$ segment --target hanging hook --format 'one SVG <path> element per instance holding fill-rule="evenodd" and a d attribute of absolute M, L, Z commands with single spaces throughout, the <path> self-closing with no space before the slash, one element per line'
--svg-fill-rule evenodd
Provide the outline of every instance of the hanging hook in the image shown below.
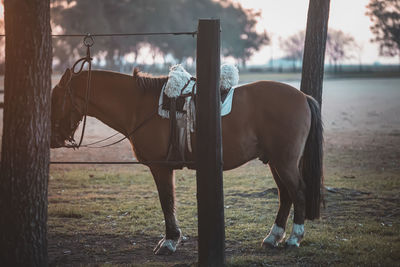
<path fill-rule="evenodd" d="M 94 37 L 89 33 L 88 32 L 84 38 L 83 42 L 86 47 L 92 47 L 94 44 Z"/>

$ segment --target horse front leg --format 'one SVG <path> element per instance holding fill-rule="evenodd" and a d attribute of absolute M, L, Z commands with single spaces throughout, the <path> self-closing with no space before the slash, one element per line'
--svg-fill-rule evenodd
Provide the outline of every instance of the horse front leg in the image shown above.
<path fill-rule="evenodd" d="M 168 255 L 174 253 L 181 239 L 181 231 L 177 224 L 176 216 L 175 211 L 175 182 L 174 173 L 173 169 L 165 167 L 159 166 L 151 166 L 150 169 L 154 178 L 157 188 L 162 209 L 164 214 L 166 231 L 165 237 L 161 239 L 153 251 L 157 255 Z"/>

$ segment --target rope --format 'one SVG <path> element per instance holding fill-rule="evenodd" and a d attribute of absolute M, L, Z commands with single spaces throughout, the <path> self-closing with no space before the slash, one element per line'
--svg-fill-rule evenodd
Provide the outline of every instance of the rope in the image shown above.
<path fill-rule="evenodd" d="M 141 36 L 163 35 L 191 35 L 193 38 L 196 34 L 197 36 L 197 31 L 192 31 L 194 32 L 187 31 L 189 32 L 153 32 L 133 33 L 100 33 L 90 34 L 91 36 L 96 37 L 112 37 Z M 88 35 L 89 34 L 53 34 L 50 36 L 55 37 L 84 37 Z M 6 37 L 6 35 L 4 34 L 0 34 L 0 37 Z"/>
<path fill-rule="evenodd" d="M 91 62 L 92 58 L 90 56 L 90 46 L 87 46 L 87 57 L 85 61 L 88 62 L 88 74 L 87 83 L 86 96 L 85 103 L 86 101 L 85 108 L 85 113 L 82 131 L 81 134 L 80 143 L 79 141 L 78 147 L 80 147 L 83 141 L 84 134 L 86 126 L 87 116 L 88 110 L 89 100 L 91 85 Z M 83 65 L 86 63 L 83 63 L 82 66 L 83 68 Z"/>

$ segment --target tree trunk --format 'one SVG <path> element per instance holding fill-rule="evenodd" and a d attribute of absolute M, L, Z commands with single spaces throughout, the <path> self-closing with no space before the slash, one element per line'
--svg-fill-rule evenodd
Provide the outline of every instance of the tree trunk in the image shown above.
<path fill-rule="evenodd" d="M 324 63 L 329 13 L 330 0 L 310 0 L 309 5 L 307 24 L 303 62 L 301 86 L 301 91 L 314 97 L 318 101 L 321 106 L 322 103 L 322 91 L 324 68 Z"/>
<path fill-rule="evenodd" d="M 398 69 L 400 72 L 400 50 L 399 48 L 398 54 L 399 62 Z"/>
<path fill-rule="evenodd" d="M 0 266 L 44 266 L 48 265 L 47 252 L 47 191 L 49 170 L 50 120 L 50 100 L 52 52 L 50 18 L 50 0 L 9 1 L 5 0 L 5 16 L 6 52 L 3 134 L 2 141 L 0 183 L 0 209 L 2 213 L 0 217 Z"/>
<path fill-rule="evenodd" d="M 242 66 L 243 70 L 246 70 L 247 66 L 247 63 L 245 58 L 242 58 Z"/>

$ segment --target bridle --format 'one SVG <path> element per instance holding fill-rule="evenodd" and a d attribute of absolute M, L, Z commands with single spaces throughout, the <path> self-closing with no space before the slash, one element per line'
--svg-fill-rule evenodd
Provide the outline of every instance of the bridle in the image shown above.
<path fill-rule="evenodd" d="M 83 145 L 82 144 L 86 122 L 86 117 L 87 112 L 83 115 L 77 105 L 75 104 L 72 89 L 70 85 L 71 80 L 72 76 L 67 83 L 62 106 L 62 114 L 64 114 L 66 100 L 69 96 L 71 104 L 74 110 L 84 117 L 84 124 L 82 130 L 80 142 L 76 143 L 73 137 L 73 132 L 72 135 L 67 137 L 67 141 L 71 142 L 63 147 L 78 149 L 79 147 L 94 148 L 102 148 L 111 146 L 121 142 L 131 136 L 144 125 L 149 121 L 156 115 L 158 114 L 158 108 L 141 122 L 130 132 L 126 135 L 118 140 L 109 144 L 100 146 L 91 146 L 103 142 L 121 133 L 118 132 L 104 139 L 87 144 Z M 57 120 L 54 124 L 54 128 L 56 133 L 60 133 L 60 124 Z M 87 111 L 87 106 L 90 99 L 86 98 L 85 110 Z M 75 130 L 71 127 L 72 132 Z M 73 112 L 71 111 L 68 113 L 70 114 Z"/>
<path fill-rule="evenodd" d="M 118 132 L 108 137 L 98 141 L 91 143 L 83 145 L 82 144 L 86 126 L 87 116 L 91 86 L 91 64 L 92 59 L 90 53 L 90 47 L 92 47 L 94 43 L 93 37 L 89 34 L 84 37 L 84 45 L 87 47 L 86 56 L 76 61 L 72 68 L 70 73 L 69 78 L 65 84 L 66 89 L 64 94 L 62 106 L 62 115 L 65 111 L 66 101 L 69 95 L 71 105 L 74 110 L 79 113 L 80 116 L 83 117 L 83 124 L 79 142 L 77 144 L 73 137 L 76 127 L 70 127 L 71 135 L 64 138 L 71 143 L 63 146 L 69 148 L 77 149 L 81 147 L 94 148 L 102 148 L 114 145 L 121 142 L 126 139 L 132 135 L 155 116 L 158 112 L 158 108 L 152 113 L 147 117 L 129 133 L 122 138 L 112 143 L 106 145 L 98 146 L 92 146 L 92 145 L 100 143 L 109 139 L 119 134 Z M 74 100 L 73 92 L 71 86 L 71 82 L 73 77 L 78 76 L 82 72 L 83 68 L 86 63 L 88 63 L 88 73 L 85 96 L 85 103 L 84 110 L 83 114 L 76 104 Z M 54 127 L 55 133 L 57 136 L 60 132 L 60 128 L 61 128 L 59 120 L 54 122 Z M 81 64 L 78 71 L 75 70 L 79 63 Z M 58 83 L 55 87 L 61 87 Z M 71 118 L 72 111 L 69 112 Z"/>

